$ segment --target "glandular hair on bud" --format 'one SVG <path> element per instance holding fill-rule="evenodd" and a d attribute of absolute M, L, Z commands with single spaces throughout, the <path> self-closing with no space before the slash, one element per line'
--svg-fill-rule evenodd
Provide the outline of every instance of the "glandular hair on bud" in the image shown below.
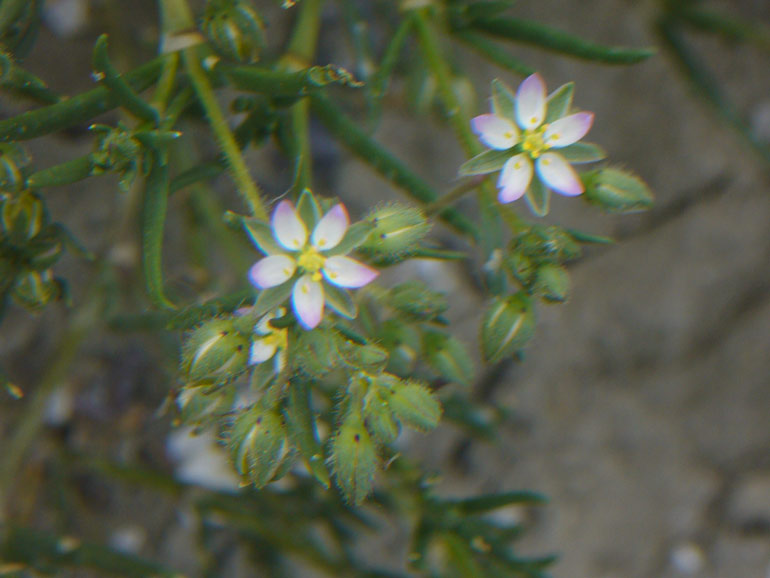
<path fill-rule="evenodd" d="M 418 244 L 430 230 L 431 226 L 424 214 L 419 208 L 400 204 L 392 204 L 374 209 L 366 219 L 373 225 L 370 235 L 359 248 L 364 251 L 383 257 L 395 257 L 407 254 L 417 248 Z"/>
<path fill-rule="evenodd" d="M 228 319 L 217 319 L 206 322 L 197 328 L 188 336 L 183 348 L 182 363 L 182 371 L 190 384 L 223 384 L 228 382 L 239 375 L 247 368 L 250 344 L 249 337 L 237 331 L 234 320 Z"/>
<path fill-rule="evenodd" d="M 45 222 L 45 209 L 41 200 L 33 193 L 27 191 L 17 195 L 9 195 L 0 202 L 0 220 L 3 236 L 8 237 L 13 244 L 20 245 L 26 243 L 39 233 Z"/>

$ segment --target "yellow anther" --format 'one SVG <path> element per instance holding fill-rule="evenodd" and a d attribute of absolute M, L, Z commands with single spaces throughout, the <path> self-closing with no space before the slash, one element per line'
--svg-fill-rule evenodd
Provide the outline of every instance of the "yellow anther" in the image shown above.
<path fill-rule="evenodd" d="M 313 274 L 317 274 L 323 266 L 325 261 L 325 257 L 321 255 L 315 247 L 310 246 L 301 253 L 297 261 L 300 268 L 309 273 Z"/>

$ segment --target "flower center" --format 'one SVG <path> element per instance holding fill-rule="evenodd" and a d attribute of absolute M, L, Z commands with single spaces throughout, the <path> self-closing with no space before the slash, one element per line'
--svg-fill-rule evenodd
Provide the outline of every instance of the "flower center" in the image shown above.
<path fill-rule="evenodd" d="M 527 152 L 532 159 L 536 159 L 551 146 L 544 140 L 544 134 L 549 125 L 544 124 L 534 130 L 525 130 L 522 140 L 522 147 L 525 152 Z"/>
<path fill-rule="evenodd" d="M 297 260 L 299 267 L 312 275 L 313 280 L 317 281 L 321 279 L 320 269 L 324 266 L 325 258 L 314 246 L 310 246 L 303 249 Z"/>
<path fill-rule="evenodd" d="M 268 346 L 274 346 L 278 349 L 286 350 L 288 343 L 288 330 L 284 328 L 281 329 L 270 326 L 270 332 L 266 335 L 259 338 Z"/>

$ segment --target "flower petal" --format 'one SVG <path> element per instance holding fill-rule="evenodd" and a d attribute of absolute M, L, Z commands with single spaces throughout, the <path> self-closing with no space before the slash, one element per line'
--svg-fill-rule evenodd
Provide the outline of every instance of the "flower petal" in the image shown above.
<path fill-rule="evenodd" d="M 277 347 L 275 343 L 271 343 L 265 339 L 257 339 L 253 341 L 250 351 L 249 364 L 256 364 L 261 363 L 271 358 L 276 352 Z"/>
<path fill-rule="evenodd" d="M 295 283 L 292 294 L 292 303 L 295 314 L 300 324 L 305 329 L 309 330 L 315 328 L 320 322 L 323 316 L 324 302 L 323 288 L 320 281 L 314 281 L 310 274 L 304 275 Z"/>
<path fill-rule="evenodd" d="M 550 148 L 559 148 L 567 146 L 576 142 L 582 138 L 590 129 L 593 123 L 594 118 L 594 114 L 589 112 L 581 112 L 561 118 L 549 124 L 544 134 L 544 140 L 546 145 Z"/>
<path fill-rule="evenodd" d="M 540 126 L 544 121 L 546 110 L 546 87 L 542 78 L 539 74 L 535 73 L 524 80 L 518 88 L 516 100 L 516 117 L 519 128 L 532 130 Z"/>
<path fill-rule="evenodd" d="M 536 160 L 536 167 L 538 174 L 544 183 L 550 188 L 563 195 L 572 196 L 580 195 L 584 192 L 584 188 L 577 174 L 571 166 L 562 156 L 556 153 L 550 152 L 542 155 Z"/>
<path fill-rule="evenodd" d="M 348 288 L 359 288 L 364 286 L 371 282 L 379 275 L 378 271 L 348 257 L 342 256 L 334 256 L 326 259 L 322 271 L 325 278 L 331 283 L 338 286 Z"/>
<path fill-rule="evenodd" d="M 492 114 L 483 114 L 472 119 L 471 124 L 472 130 L 478 135 L 480 140 L 487 146 L 493 149 L 504 150 L 511 148 L 519 141 L 519 132 L 514 123 L 503 117 Z"/>
<path fill-rule="evenodd" d="M 312 234 L 311 241 L 312 245 L 320 250 L 327 250 L 337 246 L 344 236 L 347 230 L 349 223 L 348 214 L 343 204 L 337 204 L 323 216 L 316 226 Z"/>
<path fill-rule="evenodd" d="M 518 199 L 523 196 L 528 188 L 532 178 L 533 172 L 533 167 L 529 157 L 525 154 L 520 154 L 513 157 L 506 162 L 501 172 L 498 182 L 499 191 L 498 198 L 501 203 L 508 203 Z"/>
<path fill-rule="evenodd" d="M 305 246 L 307 239 L 307 231 L 305 225 L 299 217 L 291 202 L 284 200 L 279 203 L 273 213 L 271 223 L 274 237 L 283 247 L 289 250 L 294 251 L 300 250 Z"/>
<path fill-rule="evenodd" d="M 296 263 L 293 258 L 286 255 L 272 255 L 264 258 L 260 260 L 251 267 L 248 275 L 251 283 L 260 289 L 264 289 L 274 287 L 280 285 L 290 279 L 296 270 Z"/>

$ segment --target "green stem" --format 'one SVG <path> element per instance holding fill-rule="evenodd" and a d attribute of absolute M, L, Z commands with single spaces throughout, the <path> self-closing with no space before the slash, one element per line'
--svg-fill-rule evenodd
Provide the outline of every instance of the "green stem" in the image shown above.
<path fill-rule="evenodd" d="M 268 215 L 257 186 L 251 177 L 241 154 L 240 150 L 217 101 L 211 84 L 202 66 L 196 46 L 183 51 L 183 59 L 186 70 L 191 80 L 197 95 L 205 111 L 213 131 L 224 153 L 233 178 L 239 191 L 255 217 L 267 220 Z"/>
<path fill-rule="evenodd" d="M 440 212 L 444 209 L 450 206 L 463 197 L 463 196 L 479 187 L 485 177 L 483 176 L 478 176 L 464 181 L 434 202 L 427 205 L 424 209 L 427 215 L 432 215 Z"/>

